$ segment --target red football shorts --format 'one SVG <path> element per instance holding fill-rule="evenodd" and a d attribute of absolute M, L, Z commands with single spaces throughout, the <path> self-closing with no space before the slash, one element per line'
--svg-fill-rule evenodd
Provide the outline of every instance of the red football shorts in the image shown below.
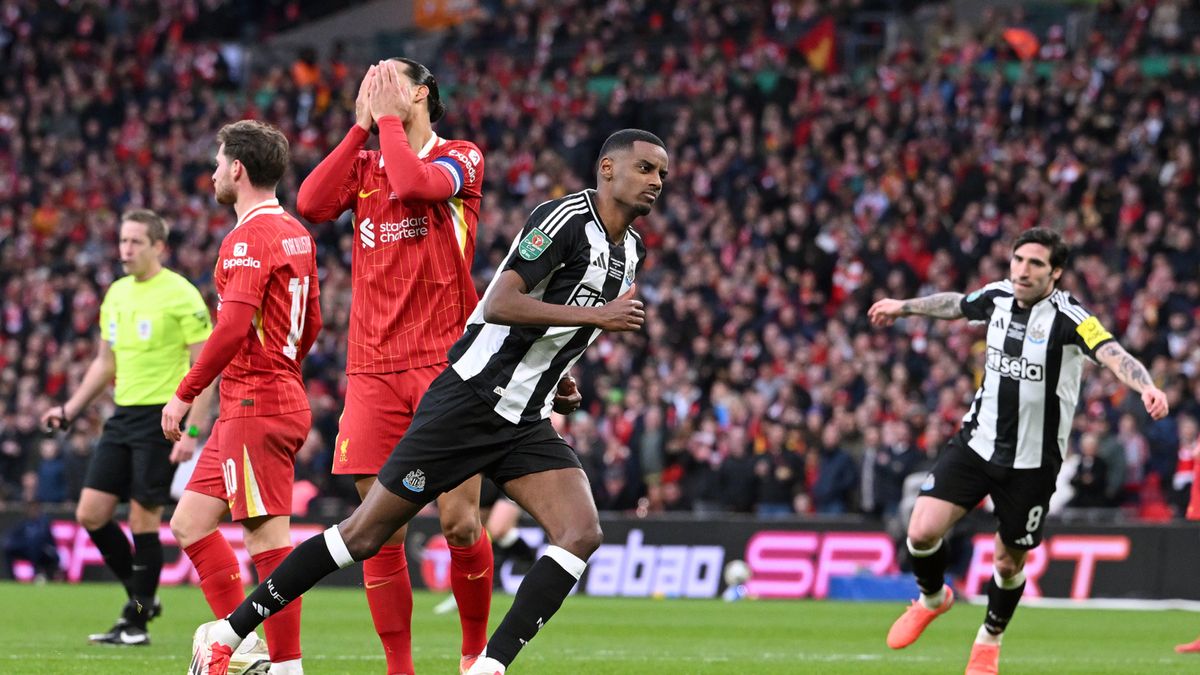
<path fill-rule="evenodd" d="M 245 417 L 219 420 L 213 427 L 186 489 L 227 501 L 234 521 L 268 515 L 291 515 L 295 456 L 307 437 L 311 424 L 311 412 L 305 410 L 281 415 Z"/>
<path fill-rule="evenodd" d="M 339 433 L 335 444 L 332 474 L 377 475 L 395 446 L 408 429 L 419 402 L 431 383 L 447 367 L 445 363 L 393 373 L 379 374 L 349 374 L 344 410 L 339 422 Z"/>

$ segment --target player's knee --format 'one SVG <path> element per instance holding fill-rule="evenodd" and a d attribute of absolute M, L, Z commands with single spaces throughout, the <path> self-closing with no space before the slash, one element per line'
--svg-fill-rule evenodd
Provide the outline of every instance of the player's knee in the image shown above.
<path fill-rule="evenodd" d="M 1009 557 L 999 557 L 994 560 L 994 568 L 997 574 L 1003 579 L 1011 579 L 1023 570 L 1023 564 Z"/>
<path fill-rule="evenodd" d="M 919 550 L 926 550 L 934 548 L 942 538 L 942 533 L 934 531 L 930 529 L 914 523 L 910 523 L 907 536 L 910 543 L 913 547 Z"/>
<path fill-rule="evenodd" d="M 598 521 L 593 521 L 568 528 L 558 540 L 551 542 L 583 560 L 587 560 L 599 547 L 603 541 L 603 533 Z"/>
<path fill-rule="evenodd" d="M 205 533 L 201 532 L 196 519 L 184 510 L 176 510 L 169 522 L 169 527 L 173 535 L 181 548 L 186 548 L 197 541 L 202 538 Z"/>
<path fill-rule="evenodd" d="M 345 521 L 338 526 L 338 531 L 345 545 L 353 560 L 360 561 L 373 557 L 388 539 L 387 535 L 371 528 L 364 528 L 349 526 Z"/>
<path fill-rule="evenodd" d="M 482 527 L 477 517 L 458 518 L 442 523 L 443 533 L 449 545 L 457 547 L 466 547 L 474 545 L 482 535 Z"/>
<path fill-rule="evenodd" d="M 76 521 L 80 526 L 89 531 L 94 531 L 104 526 L 110 518 L 109 514 L 100 513 L 93 509 L 87 508 L 82 502 L 77 508 L 75 514 Z"/>

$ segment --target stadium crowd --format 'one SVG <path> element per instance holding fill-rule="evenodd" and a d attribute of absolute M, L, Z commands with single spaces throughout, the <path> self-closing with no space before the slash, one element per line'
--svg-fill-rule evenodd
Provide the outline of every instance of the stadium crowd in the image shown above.
<path fill-rule="evenodd" d="M 673 162 L 663 201 L 639 226 L 651 254 L 637 286 L 648 307 L 646 330 L 602 338 L 577 367 L 585 408 L 559 425 L 581 454 L 601 510 L 894 515 L 906 476 L 929 463 L 966 412 L 982 371 L 981 328 L 909 318 L 890 330 L 871 329 L 864 314 L 874 299 L 973 289 L 1007 275 L 1008 243 L 1023 228 L 1041 224 L 1061 230 L 1075 250 L 1063 283 L 1142 361 L 1169 396 L 1173 415 L 1153 424 L 1111 373 L 1086 378 L 1072 438 L 1073 502 L 1080 506 L 1122 506 L 1150 517 L 1187 490 L 1200 410 L 1200 246 L 1197 242 L 1200 117 L 1200 41 L 1185 42 L 1157 15 L 1176 1 L 1142 13 L 1101 2 L 1095 36 L 1070 49 L 1053 28 L 1043 37 L 1044 72 L 1022 65 L 1014 78 L 1004 74 L 1017 57 L 997 27 L 1021 22 L 1020 12 L 967 26 L 943 10 L 920 33 L 865 66 L 826 73 L 809 66 L 806 36 L 829 14 L 839 26 L 861 2 L 622 0 L 614 2 L 505 2 L 503 11 L 451 30 L 432 67 L 450 109 L 437 133 L 479 143 L 488 159 L 474 273 L 480 284 L 489 279 L 533 205 L 589 185 L 599 144 L 614 129 L 634 126 L 656 131 L 666 142 Z M 57 438 L 35 428 L 40 410 L 63 399 L 91 360 L 100 298 L 119 270 L 115 244 L 117 215 L 143 205 L 163 213 L 173 225 L 168 265 L 193 280 L 213 303 L 212 261 L 234 214 L 211 199 L 215 131 L 228 121 L 252 116 L 280 126 L 292 141 L 293 169 L 281 185 L 281 201 L 291 206 L 300 181 L 349 128 L 362 66 L 340 52 L 248 68 L 244 53 L 204 29 L 212 3 L 99 1 L 69 16 L 31 0 L 5 0 L 0 12 L 0 500 L 71 501 L 106 409 L 97 406 Z M 352 484 L 328 476 L 341 401 L 354 229 L 347 216 L 312 228 L 320 248 L 325 329 L 306 366 L 315 424 L 297 470 L 326 499 L 356 503 Z M 1185 55 L 1162 77 L 1144 75 L 1140 57 L 1164 47 Z M 1122 27 L 1120 41 L 1103 34 L 1104 25 Z"/>

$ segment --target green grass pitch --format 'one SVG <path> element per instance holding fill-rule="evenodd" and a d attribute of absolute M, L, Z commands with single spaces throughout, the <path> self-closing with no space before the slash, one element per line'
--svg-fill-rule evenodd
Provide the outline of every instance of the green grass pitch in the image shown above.
<path fill-rule="evenodd" d="M 795 673 L 844 674 L 961 673 L 984 609 L 964 603 L 937 620 L 915 646 L 893 653 L 883 644 L 887 628 L 903 607 L 896 603 L 748 601 L 736 602 L 572 597 L 509 671 L 515 674 L 756 674 Z M 114 584 L 32 586 L 0 582 L 0 673 L 16 675 L 186 673 L 193 627 L 210 616 L 198 588 L 163 588 L 164 616 L 151 624 L 152 646 L 124 648 L 87 645 L 86 634 L 107 629 L 117 614 L 123 592 Z M 1200 672 L 1200 655 L 1177 656 L 1171 647 L 1200 633 L 1200 615 L 1179 611 L 1055 610 L 1025 607 L 1019 610 L 1007 635 L 1001 665 L 1004 673 L 1146 674 Z M 384 663 L 361 589 L 319 588 L 305 597 L 303 626 L 304 664 L 309 675 L 383 674 Z M 457 672 L 459 628 L 456 614 L 435 616 L 431 609 L 441 597 L 418 592 L 413 613 L 417 673 L 450 675 Z M 512 598 L 496 595 L 491 625 L 495 627 Z"/>

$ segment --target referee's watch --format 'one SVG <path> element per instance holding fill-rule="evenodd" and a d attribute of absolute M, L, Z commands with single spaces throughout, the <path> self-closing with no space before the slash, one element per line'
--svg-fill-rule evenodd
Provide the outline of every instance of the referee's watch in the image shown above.
<path fill-rule="evenodd" d="M 200 435 L 200 430 L 198 426 L 194 424 L 188 426 L 186 433 L 188 437 L 194 438 L 198 438 Z"/>

